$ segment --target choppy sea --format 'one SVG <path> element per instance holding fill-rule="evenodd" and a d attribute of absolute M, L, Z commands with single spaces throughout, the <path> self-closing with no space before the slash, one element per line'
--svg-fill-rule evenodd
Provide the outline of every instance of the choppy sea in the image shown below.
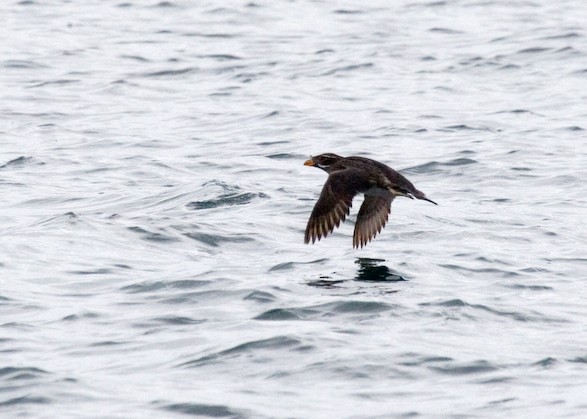
<path fill-rule="evenodd" d="M 387 1 L 109 1 L 25 0 L 1 2 L 0 46 L 0 417 L 5 418 L 259 418 L 544 417 L 578 418 L 587 416 L 587 38 L 585 1 L 417 0 Z M 325 240 L 310 246 L 303 243 L 305 225 L 327 175 L 302 163 L 310 156 L 326 152 L 371 157 L 399 170 L 439 205 L 397 198 L 387 228 L 363 250 L 352 249 L 353 224 L 361 198 L 356 199 L 349 220 Z"/>

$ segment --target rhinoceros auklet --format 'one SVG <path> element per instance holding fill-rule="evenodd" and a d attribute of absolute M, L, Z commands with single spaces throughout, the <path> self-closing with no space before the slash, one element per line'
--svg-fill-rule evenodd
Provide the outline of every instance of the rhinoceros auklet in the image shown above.
<path fill-rule="evenodd" d="M 377 235 L 386 224 L 391 208 L 391 204 L 396 196 L 421 199 L 437 205 L 434 201 L 428 199 L 424 193 L 415 188 L 413 184 L 402 175 L 386 165 L 371 159 L 353 156 L 349 157 L 342 157 L 332 153 L 327 153 L 309 158 L 303 165 L 317 167 L 327 172 L 329 175 L 309 219 L 305 233 L 305 243 L 314 242 L 326 236 L 343 221 L 350 212 L 353 198 L 359 193 L 363 193 L 365 198 L 357 217 L 353 238 L 353 247 L 363 247 Z"/>

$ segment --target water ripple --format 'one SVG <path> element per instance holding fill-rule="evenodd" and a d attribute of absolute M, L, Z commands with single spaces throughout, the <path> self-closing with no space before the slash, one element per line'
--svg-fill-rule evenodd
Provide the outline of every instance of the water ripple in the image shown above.
<path fill-rule="evenodd" d="M 215 198 L 199 201 L 190 202 L 187 206 L 192 209 L 199 210 L 216 208 L 224 206 L 245 205 L 258 198 L 270 198 L 267 194 L 263 193 L 241 192 L 240 187 L 233 185 L 229 185 L 222 182 L 209 182 L 203 186 L 220 186 L 224 191 Z"/>
<path fill-rule="evenodd" d="M 26 166 L 26 165 L 35 164 L 35 162 L 35 160 L 33 157 L 25 156 L 21 156 L 19 157 L 11 160 L 1 165 L 0 166 L 0 170 L 2 169 L 15 168 L 20 168 Z M 44 164 L 40 162 L 36 164 Z"/>
<path fill-rule="evenodd" d="M 220 417 L 241 418 L 248 417 L 245 411 L 235 409 L 225 405 L 215 405 L 191 403 L 181 403 L 177 404 L 170 404 L 166 405 L 161 409 L 174 413 L 180 413 L 186 415 L 201 417 Z"/>
<path fill-rule="evenodd" d="M 29 380 L 49 373 L 48 372 L 38 368 L 30 367 L 22 367 L 18 368 L 14 367 L 5 367 L 0 369 L 0 376 L 5 380 Z"/>
<path fill-rule="evenodd" d="M 208 245 L 213 247 L 217 247 L 224 243 L 243 243 L 253 241 L 255 239 L 241 235 L 227 236 L 223 236 L 218 234 L 214 234 L 200 233 L 193 232 L 191 233 L 185 233 L 184 236 L 197 241 Z"/>
<path fill-rule="evenodd" d="M 181 280 L 179 281 L 160 281 L 139 283 L 125 286 L 121 288 L 122 291 L 132 293 L 140 293 L 151 292 L 168 289 L 177 289 L 181 290 L 186 289 L 196 289 L 211 284 L 211 281 L 205 280 Z"/>
<path fill-rule="evenodd" d="M 379 313 L 392 310 L 393 306 L 382 302 L 362 301 L 358 300 L 354 301 L 342 301 L 313 306 L 296 308 L 279 308 L 267 310 L 254 318 L 257 320 L 300 320 L 315 319 L 323 317 L 329 317 L 335 314 L 340 314 L 367 315 L 371 313 Z"/>
<path fill-rule="evenodd" d="M 33 404 L 34 405 L 41 405 L 53 403 L 51 399 L 43 397 L 24 396 L 22 397 L 18 397 L 10 399 L 4 401 L 0 401 L 0 407 L 16 406 L 23 405 Z"/>
<path fill-rule="evenodd" d="M 481 304 L 471 304 L 466 302 L 461 299 L 452 299 L 431 303 L 421 303 L 420 305 L 424 307 L 430 306 L 434 306 L 452 308 L 468 308 L 492 314 L 501 317 L 509 318 L 521 322 L 561 323 L 565 323 L 567 321 L 562 319 L 553 317 L 552 316 L 548 317 L 542 314 L 534 312 L 530 314 L 520 312 L 511 310 L 501 310 Z"/>
<path fill-rule="evenodd" d="M 230 348 L 207 355 L 198 358 L 178 365 L 180 367 L 186 367 L 190 368 L 204 366 L 212 363 L 243 356 L 246 354 L 251 354 L 266 350 L 272 350 L 291 349 L 301 345 L 301 341 L 287 336 L 277 336 L 277 337 L 247 342 Z"/>
<path fill-rule="evenodd" d="M 486 361 L 481 360 L 465 364 L 457 365 L 453 363 L 451 365 L 443 366 L 429 366 L 430 369 L 443 374 L 450 375 L 454 375 L 461 376 L 459 375 L 481 374 L 491 372 L 498 370 L 499 368 Z"/>

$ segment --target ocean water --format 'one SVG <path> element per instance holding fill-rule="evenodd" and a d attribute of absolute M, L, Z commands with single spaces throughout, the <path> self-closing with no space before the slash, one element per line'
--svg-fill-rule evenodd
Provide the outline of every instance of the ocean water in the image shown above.
<path fill-rule="evenodd" d="M 1 2 L 0 107 L 0 353 L 0 416 L 4 418 L 95 418 L 225 417 L 229 418 L 584 417 L 587 413 L 587 183 L 587 60 L 586 3 L 581 1 L 378 1 L 356 2 L 294 1 L 23 1 Z M 374 158 L 402 172 L 439 205 L 397 198 L 385 230 L 363 250 L 352 249 L 353 222 L 361 199 L 355 200 L 350 219 L 329 237 L 313 245 L 302 244 L 305 225 L 327 175 L 302 165 L 308 156 L 325 152 Z"/>

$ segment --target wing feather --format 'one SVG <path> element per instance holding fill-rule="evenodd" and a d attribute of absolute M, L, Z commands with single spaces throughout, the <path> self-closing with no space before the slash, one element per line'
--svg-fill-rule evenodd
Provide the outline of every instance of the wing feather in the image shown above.
<path fill-rule="evenodd" d="M 353 236 L 353 246 L 357 248 L 365 246 L 369 242 L 380 232 L 387 222 L 391 209 L 391 204 L 394 198 L 394 194 L 390 194 L 384 197 L 376 195 L 366 195 L 358 215 Z"/>
<path fill-rule="evenodd" d="M 369 188 L 369 179 L 363 171 L 353 168 L 348 168 L 330 174 L 314 207 L 308 222 L 305 233 L 305 243 L 314 243 L 329 234 L 345 220 L 350 211 L 353 199 L 356 194 Z"/>

